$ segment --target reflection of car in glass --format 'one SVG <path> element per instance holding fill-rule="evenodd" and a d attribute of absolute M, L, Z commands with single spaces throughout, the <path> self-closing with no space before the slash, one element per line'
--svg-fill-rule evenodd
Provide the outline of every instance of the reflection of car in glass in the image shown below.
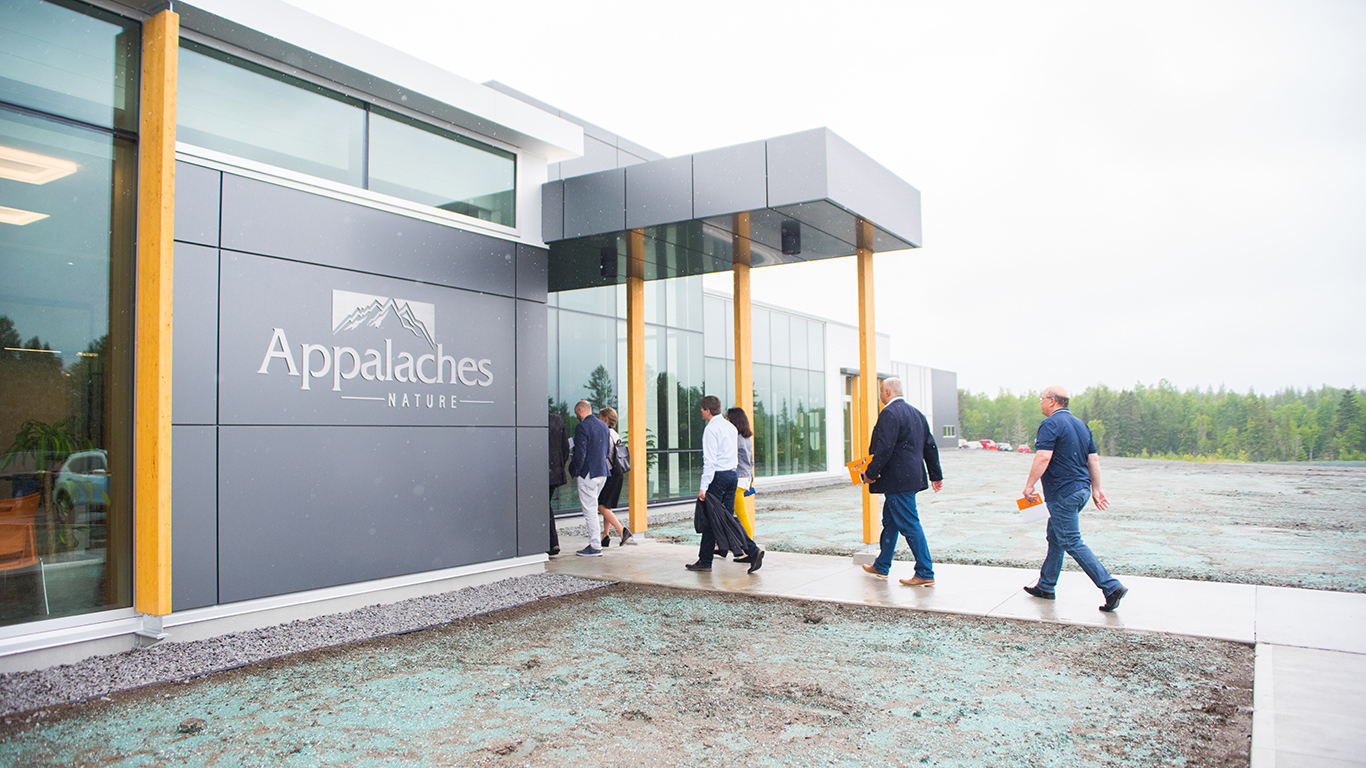
<path fill-rule="evenodd" d="M 73 453 L 63 464 L 59 471 L 54 485 L 53 498 L 58 508 L 68 513 L 79 508 L 85 514 L 75 519 L 77 526 L 89 526 L 89 546 L 103 546 L 105 535 L 105 508 L 109 490 L 109 482 L 107 452 L 103 450 L 91 450 Z"/>

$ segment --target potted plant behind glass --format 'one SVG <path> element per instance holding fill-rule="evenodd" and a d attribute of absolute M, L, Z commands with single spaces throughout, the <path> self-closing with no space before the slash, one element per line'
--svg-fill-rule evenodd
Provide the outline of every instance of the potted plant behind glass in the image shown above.
<path fill-rule="evenodd" d="M 45 510 L 45 528 L 44 543 L 48 552 L 64 551 L 75 546 L 76 542 L 73 527 L 73 516 L 70 510 L 62 510 L 52 503 L 52 487 L 57 470 L 74 451 L 93 449 L 93 441 L 76 433 L 72 427 L 74 416 L 49 424 L 36 420 L 28 420 L 21 425 L 12 442 L 6 450 L 0 471 L 18 461 L 31 460 L 34 471 L 30 473 L 17 473 L 13 480 L 15 497 L 36 493 L 40 493 L 39 508 Z"/>

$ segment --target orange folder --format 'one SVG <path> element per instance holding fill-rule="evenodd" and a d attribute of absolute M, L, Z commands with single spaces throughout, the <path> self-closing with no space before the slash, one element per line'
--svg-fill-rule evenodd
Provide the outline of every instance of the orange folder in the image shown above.
<path fill-rule="evenodd" d="M 1034 501 L 1031 501 L 1027 498 L 1023 498 L 1017 499 L 1017 506 L 1019 511 L 1034 507 L 1044 503 L 1043 497 L 1037 493 L 1034 497 Z"/>
<path fill-rule="evenodd" d="M 860 476 L 862 471 L 866 468 L 871 461 L 873 457 L 870 455 L 860 459 L 846 463 L 846 465 L 850 473 L 852 484 L 861 484 L 862 480 Z"/>

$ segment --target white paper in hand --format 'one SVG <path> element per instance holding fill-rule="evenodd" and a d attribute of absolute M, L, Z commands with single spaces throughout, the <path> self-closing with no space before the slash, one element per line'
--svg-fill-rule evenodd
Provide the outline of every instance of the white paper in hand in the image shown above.
<path fill-rule="evenodd" d="M 1046 519 L 1050 516 L 1046 504 L 1040 504 L 1028 507 L 1019 511 L 1021 522 L 1027 523 L 1036 521 Z"/>

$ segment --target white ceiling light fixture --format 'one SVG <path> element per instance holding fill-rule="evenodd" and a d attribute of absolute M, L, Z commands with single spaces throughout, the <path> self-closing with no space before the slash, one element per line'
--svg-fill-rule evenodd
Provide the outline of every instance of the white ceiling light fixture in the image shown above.
<path fill-rule="evenodd" d="M 32 184 L 39 185 L 74 174 L 80 166 L 74 162 L 0 145 L 0 178 L 9 179 Z"/>
<path fill-rule="evenodd" d="M 2 206 L 0 206 L 0 223 L 22 226 L 43 219 L 48 218 L 48 214 L 39 213 Z"/>

